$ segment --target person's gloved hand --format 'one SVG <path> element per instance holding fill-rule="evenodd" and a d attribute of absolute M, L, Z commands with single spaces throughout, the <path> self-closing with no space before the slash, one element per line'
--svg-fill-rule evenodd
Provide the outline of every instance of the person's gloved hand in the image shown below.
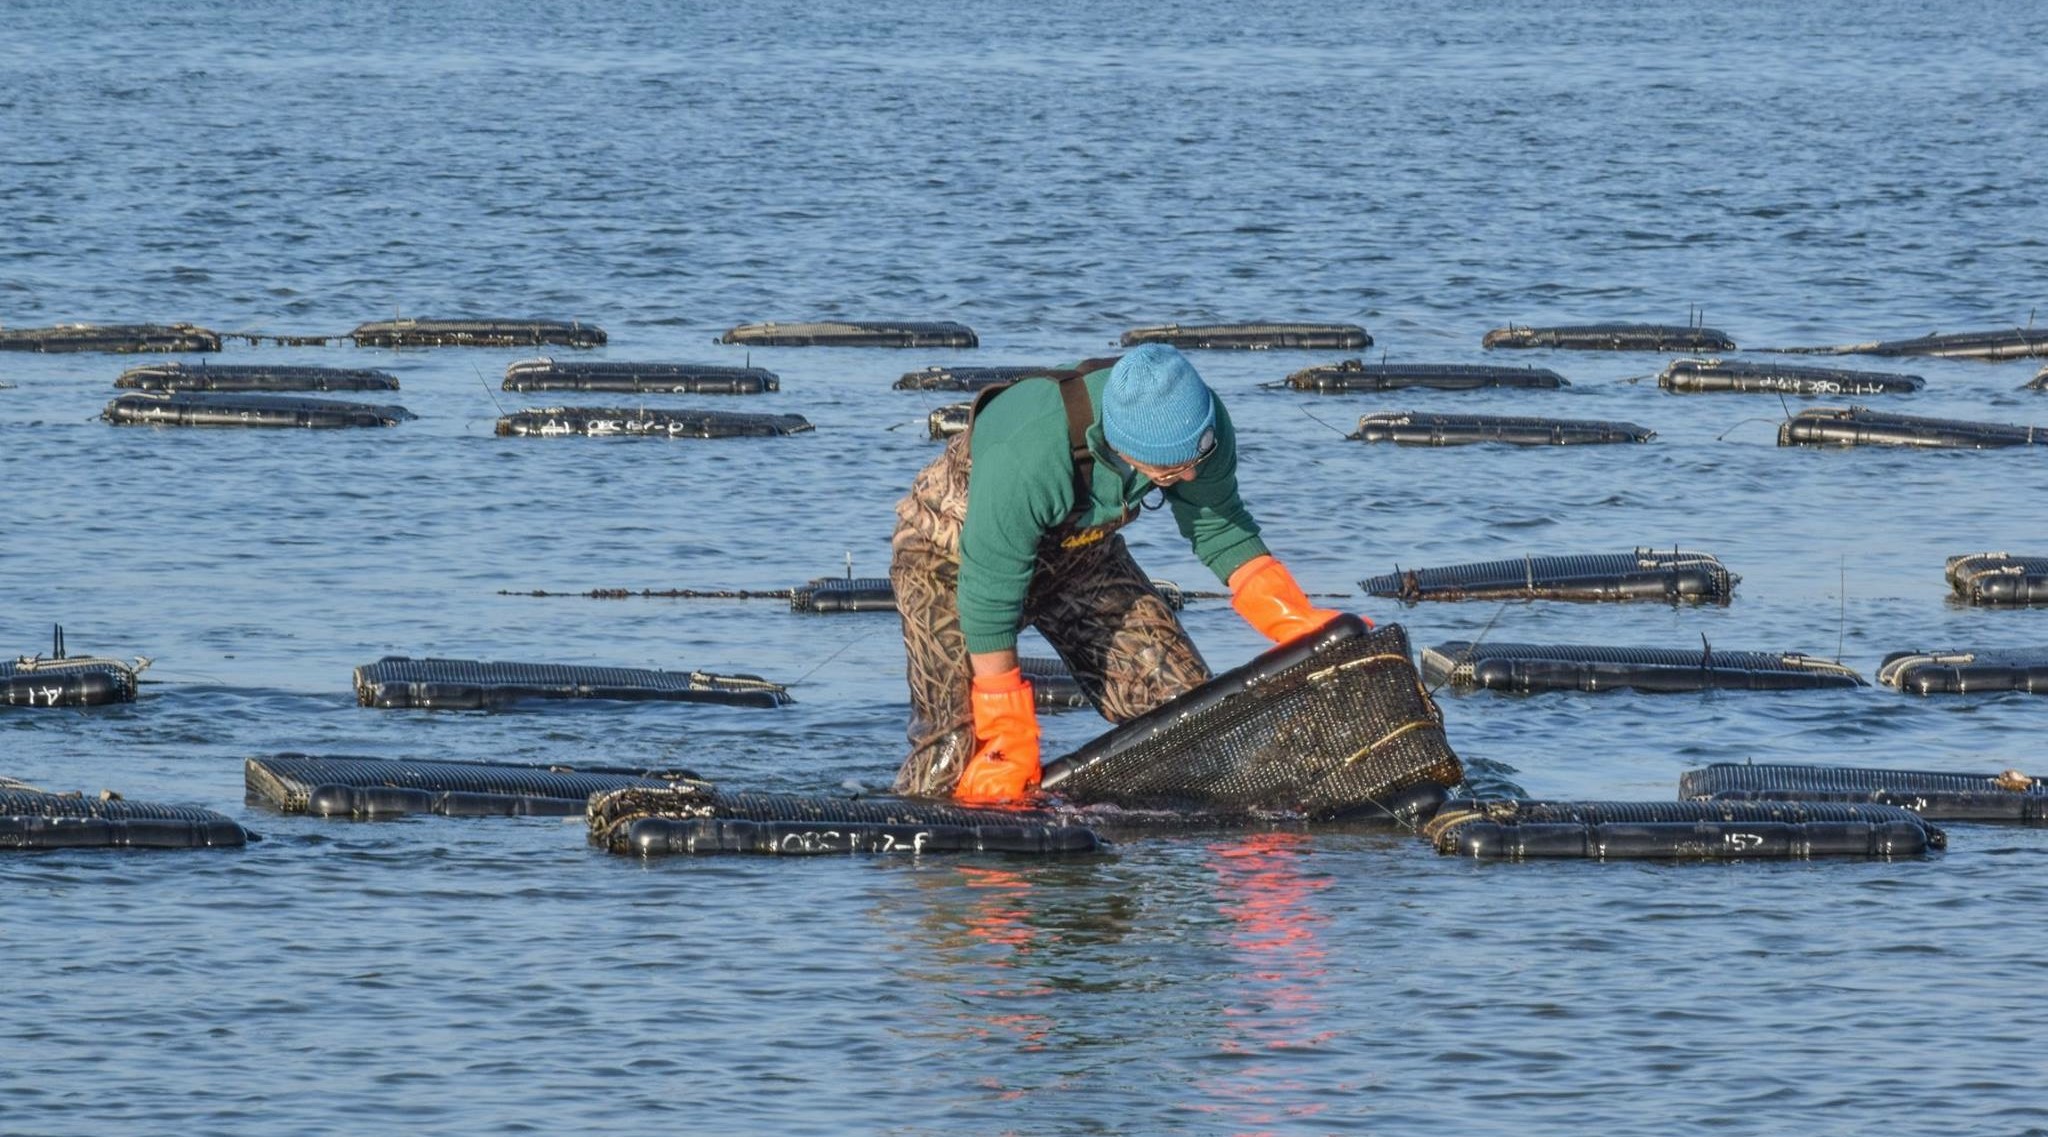
<path fill-rule="evenodd" d="M 1336 610 L 1314 607 L 1285 566 L 1272 556 L 1263 554 L 1241 565 L 1228 579 L 1233 608 L 1255 629 L 1276 643 L 1284 643 L 1318 629 L 1343 613 Z"/>
<path fill-rule="evenodd" d="M 1003 673 L 973 678 L 970 699 L 977 747 L 964 768 L 954 790 L 954 799 L 965 804 L 999 804 L 1025 801 L 1037 790 L 1041 772 L 1040 735 L 1032 687 L 1017 667 Z"/>

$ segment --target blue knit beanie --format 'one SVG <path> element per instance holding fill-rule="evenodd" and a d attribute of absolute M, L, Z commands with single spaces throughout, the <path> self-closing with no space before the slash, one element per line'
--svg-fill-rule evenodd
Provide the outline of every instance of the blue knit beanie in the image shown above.
<path fill-rule="evenodd" d="M 1190 362 L 1174 346 L 1147 343 L 1125 354 L 1113 368 L 1102 395 L 1102 425 L 1107 443 L 1127 458 L 1152 466 L 1173 466 L 1192 461 L 1214 446 L 1214 398 Z"/>

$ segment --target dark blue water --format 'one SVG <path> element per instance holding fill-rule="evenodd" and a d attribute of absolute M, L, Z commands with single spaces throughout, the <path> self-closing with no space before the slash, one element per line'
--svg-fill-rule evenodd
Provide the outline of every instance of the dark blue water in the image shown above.
<path fill-rule="evenodd" d="M 1501 323 L 1706 319 L 1748 345 L 1844 341 L 2023 323 L 2048 294 L 2044 32 L 2028 13 L 1998 4 L 1619 5 L 1193 5 L 1105 14 L 1092 5 L 655 6 L 111 3 L 0 8 L 0 324 L 186 319 L 229 331 L 334 332 L 389 315 L 580 317 L 611 332 L 597 358 L 743 361 L 710 340 L 734 322 L 831 316 L 964 319 L 982 333 L 979 352 L 755 350 L 781 394 L 690 403 L 807 414 L 816 434 L 736 443 L 495 439 L 492 392 L 513 351 L 232 348 L 216 360 L 386 367 L 419 420 L 385 432 L 266 432 L 119 429 L 93 420 L 127 358 L 0 356 L 0 652 L 36 650 L 61 620 L 73 649 L 156 658 L 141 702 L 104 711 L 0 714 L 0 775 L 228 810 L 270 837 L 242 853 L 17 855 L 0 864 L 0 1133 L 389 1133 L 693 1131 L 823 1133 L 2041 1132 L 2043 834 L 1958 824 L 1945 856 L 1901 863 L 1472 865 L 1400 836 L 1274 834 L 1133 842 L 1104 859 L 1046 865 L 983 859 L 641 862 L 592 851 L 573 822 L 321 822 L 243 809 L 240 760 L 270 751 L 689 766 L 738 787 L 884 786 L 902 751 L 901 646 L 889 617 L 796 618 L 774 604 L 534 599 L 498 590 L 790 585 L 826 572 L 882 573 L 894 500 L 934 450 L 921 419 L 941 399 L 887 389 L 914 366 L 1073 360 L 1137 323 L 1255 318 L 1361 321 L 1395 360 L 1479 363 L 1479 335 Z M 1572 378 L 1566 391 L 1307 398 L 1258 386 L 1335 353 L 1201 354 L 1240 427 L 1245 492 L 1274 545 L 1318 591 L 1410 565 L 1675 544 L 1714 551 L 1745 578 L 1730 608 L 1350 604 L 1415 636 L 1807 651 L 1872 672 L 1888 650 L 2048 644 L 2048 612 L 1975 612 L 1944 600 L 1944 556 L 2048 543 L 2039 454 L 1779 450 L 1777 398 L 1665 396 L 1650 356 L 1528 353 Z M 1669 798 L 1686 767 L 1740 758 L 2041 772 L 2039 698 L 1926 699 L 1867 689 L 1766 695 L 1447 697 L 1451 740 L 1535 795 Z M 786 711 L 661 706 L 494 714 L 380 713 L 353 705 L 348 669 L 387 653 L 752 671 L 801 683 Z M 1340 440 L 1358 413 L 1404 408 L 1632 419 L 1660 432 L 1646 447 L 1405 451 Z M 1914 361 L 1929 389 L 1880 404 L 1912 413 L 2048 424 L 2029 365 Z M 1260 641 L 1213 601 L 1185 614 L 1211 663 L 1236 664 Z M 1165 521 L 1132 531 L 1146 566 L 1193 588 L 1211 585 Z M 1057 749 L 1101 727 L 1069 715 L 1047 723 Z"/>

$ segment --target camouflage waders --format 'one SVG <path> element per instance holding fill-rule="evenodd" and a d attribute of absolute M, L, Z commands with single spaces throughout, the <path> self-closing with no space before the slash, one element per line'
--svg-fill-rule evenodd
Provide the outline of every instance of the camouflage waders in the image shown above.
<path fill-rule="evenodd" d="M 1120 724 L 1210 679 L 1209 670 L 1176 617 L 1129 554 L 1116 524 L 1082 528 L 1068 521 L 1044 536 L 1024 606 L 1024 621 L 1041 632 L 1106 719 Z M 912 749 L 894 781 L 899 793 L 930 797 L 950 795 L 975 744 L 969 698 L 971 666 L 959 620 L 957 593 L 960 537 L 965 519 L 970 465 L 969 433 L 952 438 L 942 455 L 919 473 L 909 494 L 898 504 L 890 576 L 903 626 L 912 711 L 908 734 Z"/>

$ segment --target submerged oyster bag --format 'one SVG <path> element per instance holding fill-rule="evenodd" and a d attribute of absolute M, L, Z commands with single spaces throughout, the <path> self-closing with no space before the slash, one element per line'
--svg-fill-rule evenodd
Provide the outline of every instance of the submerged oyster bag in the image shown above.
<path fill-rule="evenodd" d="M 1397 411 L 1362 415 L 1357 430 L 1347 437 L 1355 441 L 1386 442 L 1410 446 L 1444 446 L 1490 443 L 1536 446 L 1633 443 L 1646 443 L 1655 437 L 1655 431 L 1630 422 L 1517 416 L 1443 414 Z"/>
<path fill-rule="evenodd" d="M 1779 426 L 1778 445 L 1841 446 L 1875 445 L 1936 449 L 1983 449 L 2048 445 L 2048 428 L 1891 414 L 1857 406 L 1845 409 L 1819 408 L 1802 411 Z"/>
<path fill-rule="evenodd" d="M 167 393 L 139 393 L 123 395 L 109 402 L 100 417 L 112 424 L 162 426 L 329 429 L 394 426 L 417 417 L 402 406 L 268 394 L 246 394 L 206 391 L 179 391 Z"/>
<path fill-rule="evenodd" d="M 1714 554 L 1677 549 L 1661 550 L 1639 547 L 1631 553 L 1560 556 L 1527 556 L 1517 559 L 1405 570 L 1364 580 L 1360 584 L 1366 594 L 1403 600 L 1536 599 L 1579 601 L 1621 601 L 1638 600 L 1729 604 L 1740 576 L 1729 572 Z"/>
<path fill-rule="evenodd" d="M 1669 363 L 1658 377 L 1660 388 L 1679 393 L 1731 392 L 1738 393 L 1777 393 L 1807 395 L 1861 395 L 1916 392 L 1924 387 L 1924 379 L 1916 375 L 1714 359 L 1679 359 Z"/>
<path fill-rule="evenodd" d="M 1886 686 L 1923 695 L 2016 692 L 2048 695 L 2048 646 L 1987 649 L 1963 649 L 1929 652 L 1900 652 L 1888 654 L 1879 666 L 1878 681 Z"/>
<path fill-rule="evenodd" d="M 1957 773 L 1783 764 L 1717 763 L 1682 774 L 1678 794 L 1683 799 L 1832 802 L 1864 802 L 1898 806 L 1930 819 L 2017 822 L 2033 825 L 2048 824 L 2048 782 L 2010 770 L 1999 773 Z"/>
<path fill-rule="evenodd" d="M 1337 323 L 1241 323 L 1237 324 L 1189 325 L 1171 324 L 1133 328 L 1122 333 L 1121 346 L 1129 347 L 1150 343 L 1160 343 L 1188 349 L 1358 349 L 1373 346 L 1372 337 L 1362 326 Z"/>
<path fill-rule="evenodd" d="M 1441 800 L 1442 790 L 1463 780 L 1463 766 L 1444 738 L 1440 713 L 1416 674 L 1404 629 L 1395 624 L 1369 630 L 1356 616 L 1343 615 L 1319 631 L 1281 646 L 1045 765 L 1042 787 L 1069 802 L 1214 813 L 1288 813 L 1314 818 L 1412 812 Z"/>
<path fill-rule="evenodd" d="M 972 329 L 961 323 L 949 321 L 819 321 L 791 323 L 766 322 L 736 326 L 721 335 L 721 343 L 761 346 L 844 346 L 973 348 L 978 346 L 978 338 Z"/>
<path fill-rule="evenodd" d="M 645 363 L 610 361 L 558 361 L 548 357 L 515 362 L 507 366 L 501 389 L 511 391 L 573 390 L 618 393 L 751 394 L 779 391 L 779 376 L 763 368 L 687 363 Z"/>
<path fill-rule="evenodd" d="M 400 382 L 393 376 L 380 370 L 278 365 L 189 365 L 175 362 L 140 366 L 124 370 L 115 381 L 115 387 L 154 391 L 202 391 L 249 392 L 398 390 Z"/>
<path fill-rule="evenodd" d="M 1562 375 L 1552 369 L 1474 365 L 1391 363 L 1368 364 L 1357 358 L 1338 363 L 1308 368 L 1287 375 L 1285 385 L 1296 390 L 1324 392 L 1371 392 L 1413 388 L 1454 391 L 1500 388 L 1556 389 L 1571 385 Z"/>
<path fill-rule="evenodd" d="M 799 414 L 754 414 L 733 412 L 675 409 L 592 407 L 557 407 L 526 410 L 500 417 L 495 426 L 499 436 L 557 437 L 568 436 L 698 439 L 787 436 L 814 430 L 812 424 Z"/>
<path fill-rule="evenodd" d="M 1919 856 L 1946 846 L 1945 834 L 1909 811 L 1883 804 L 1720 801 L 1650 802 L 1561 802 L 1518 800 L 1452 800 L 1423 827 L 1423 835 L 1440 853 L 1485 859 L 1566 858 L 1607 859 L 1635 858 L 1778 859 L 1825 856 L 1884 857 Z"/>
<path fill-rule="evenodd" d="M 172 324 L 100 325 L 73 323 L 40 328 L 0 328 L 0 350 L 61 353 L 82 352 L 134 353 L 155 352 L 219 352 L 223 346 L 220 335 L 208 329 L 185 323 Z"/>
<path fill-rule="evenodd" d="M 1511 325 L 1486 332 L 1482 340 L 1483 348 L 1550 348 L 1574 350 L 1654 351 L 1736 351 L 1736 344 L 1726 333 L 1708 327 L 1643 324 L 1600 324 L 1575 326 L 1533 327 Z"/>
<path fill-rule="evenodd" d="M 487 709 L 526 699 L 658 701 L 773 707 L 791 702 L 786 687 L 751 675 L 723 675 L 700 671 L 683 672 L 635 668 L 387 657 L 355 669 L 354 682 L 359 705 L 386 708 L 448 709 Z"/>
<path fill-rule="evenodd" d="M 349 334 L 358 346 L 406 347 L 429 346 L 533 346 L 548 345 L 590 347 L 606 344 L 608 337 L 602 328 L 578 322 L 540 319 L 475 319 L 467 320 L 399 319 L 362 323 Z"/>
<path fill-rule="evenodd" d="M 2016 328 L 1926 335 L 1909 339 L 1869 342 L 1831 347 L 1788 349 L 1805 354 L 1865 354 L 1883 356 L 1918 356 L 1996 361 L 2048 355 L 2048 328 Z"/>
<path fill-rule="evenodd" d="M 245 764 L 245 799 L 248 804 L 323 817 L 367 819 L 417 814 L 471 817 L 582 815 L 590 795 L 630 787 L 659 788 L 696 777 L 688 772 L 558 764 L 546 766 L 450 761 L 423 761 L 288 753 L 248 759 Z"/>
<path fill-rule="evenodd" d="M 1854 670 L 1838 663 L 1797 653 L 1622 647 L 1599 645 L 1478 644 L 1452 640 L 1423 651 L 1423 672 L 1432 684 L 1518 692 L 1637 690 L 1644 693 L 1687 692 L 1715 689 L 1778 690 L 1850 687 L 1868 685 Z"/>
<path fill-rule="evenodd" d="M 1044 375 L 1055 368 L 1046 366 L 1016 365 L 965 367 L 932 366 L 904 374 L 892 384 L 895 390 L 929 390 L 977 392 L 990 387 L 1014 382 L 1021 379 Z"/>

